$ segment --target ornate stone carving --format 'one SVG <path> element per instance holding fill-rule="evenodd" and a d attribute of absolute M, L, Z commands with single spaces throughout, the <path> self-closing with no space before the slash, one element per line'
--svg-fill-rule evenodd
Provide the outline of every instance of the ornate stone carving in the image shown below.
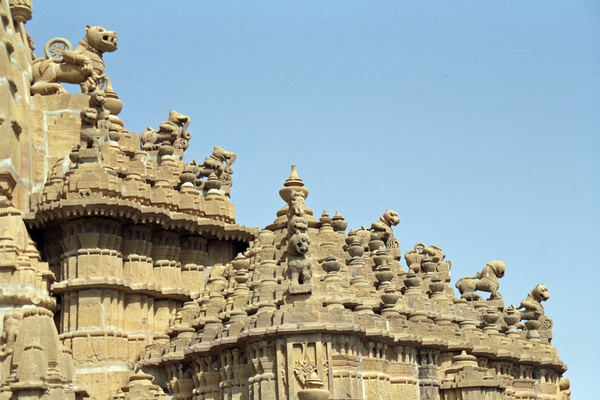
<path fill-rule="evenodd" d="M 83 108 L 80 114 L 81 118 L 80 149 L 96 148 L 100 148 L 99 139 L 100 135 L 96 127 L 96 125 L 98 114 L 95 108 Z"/>
<path fill-rule="evenodd" d="M 0 29 L 0 47 L 5 46 L 11 68 L 5 82 L 8 105 L 0 104 L 0 130 L 15 147 L 4 153 L 11 155 L 28 148 L 21 160 L 0 159 L 0 298 L 2 321 L 0 399 L 19 398 L 76 400 L 86 396 L 97 399 L 286 399 L 290 400 L 398 398 L 464 399 L 537 398 L 564 400 L 571 391 L 563 375 L 567 367 L 559 358 L 541 306 L 548 292 L 541 284 L 520 305 L 526 323 L 518 324 L 521 314 L 510 306 L 500 320 L 502 300 L 478 302 L 477 290 L 488 291 L 498 300 L 498 280 L 504 274 L 504 264 L 494 260 L 475 276 L 459 280 L 460 300 L 449 286 L 451 265 L 440 248 L 419 243 L 405 255 L 409 271 L 403 272 L 398 241 L 393 234 L 398 215 L 389 209 L 377 222 L 345 235 L 346 223 L 338 213 L 332 218 L 324 211 L 318 222 L 305 202 L 309 191 L 293 169 L 280 194 L 286 205 L 277 212 L 277 220 L 261 231 L 236 224 L 235 210 L 227 197 L 236 155 L 218 146 L 203 163 L 185 163 L 182 152 L 191 136 L 187 130 L 191 118 L 173 112 L 157 131 L 151 128 L 140 137 L 125 131 L 117 116 L 123 105 L 107 83 L 104 91 L 93 57 L 69 49 L 64 41 L 47 49 L 64 59 L 51 67 L 65 76 L 70 71 L 81 78 L 86 94 L 40 97 L 28 102 L 30 38 L 23 26 L 32 10 L 30 0 L 0 1 L 0 18 L 13 10 L 13 18 L 2 18 L 5 29 Z M 36 62 L 36 88 L 40 93 L 61 92 L 61 81 L 39 76 L 44 60 Z"/>
<path fill-rule="evenodd" d="M 177 149 L 187 150 L 192 134 L 186 131 L 190 123 L 190 117 L 184 115 L 170 109 L 168 119 L 161 123 L 158 130 L 153 130 L 150 126 L 140 133 L 140 141 L 142 145 L 142 149 L 146 151 L 157 150 L 160 144 L 164 146 L 172 146 Z"/>
<path fill-rule="evenodd" d="M 456 286 L 459 290 L 461 294 L 461 298 L 469 300 L 481 300 L 481 296 L 474 292 L 477 290 L 491 293 L 490 300 L 498 300 L 503 298 L 498 291 L 499 285 L 498 279 L 504 276 L 505 270 L 505 264 L 501 261 L 491 261 L 484 267 L 482 271 L 471 277 L 462 277 L 457 281 Z"/>
<path fill-rule="evenodd" d="M 0 359 L 3 359 L 13 352 L 15 343 L 17 338 L 23 317 L 23 313 L 18 310 L 10 310 L 4 315 L 3 326 L 2 340 L 4 343 L 0 349 Z"/>
<path fill-rule="evenodd" d="M 31 88 L 31 93 L 44 95 L 55 94 L 66 94 L 67 92 L 60 83 L 71 83 L 80 85 L 82 93 L 90 93 L 103 84 L 107 77 L 104 73 L 105 64 L 102 57 L 103 53 L 116 51 L 118 38 L 114 31 L 110 31 L 98 26 L 93 27 L 86 25 L 86 35 L 74 51 L 68 39 L 56 38 L 49 40 L 45 47 L 46 58 L 40 58 L 35 60 L 32 65 L 33 81 Z"/>
<path fill-rule="evenodd" d="M 445 255 L 438 246 L 427 246 L 423 243 L 417 243 L 412 250 L 407 251 L 405 254 L 405 258 L 407 265 L 413 272 L 418 273 L 422 272 L 424 273 L 433 272 L 445 274 L 444 278 L 449 280 L 449 271 L 452 265 L 450 260 L 445 261 Z"/>
<path fill-rule="evenodd" d="M 522 321 L 523 320 L 536 320 L 540 322 L 540 329 L 551 329 L 553 324 L 551 319 L 544 315 L 544 309 L 541 302 L 547 301 L 550 297 L 547 287 L 543 284 L 539 284 L 529 293 L 526 299 L 521 301 L 520 306 L 516 309 L 520 311 Z"/>
<path fill-rule="evenodd" d="M 230 167 L 236 159 L 237 157 L 235 153 L 227 151 L 216 144 L 210 157 L 206 157 L 204 163 L 199 163 L 195 160 L 187 164 L 184 171 L 188 172 L 194 175 L 196 179 L 194 184 L 198 187 L 201 187 L 204 182 L 201 178 L 208 177 L 213 172 L 223 185 L 228 186 L 232 186 L 231 174 L 233 174 L 233 169 Z"/>
<path fill-rule="evenodd" d="M 384 245 L 389 249 L 398 249 L 400 248 L 398 240 L 394 236 L 392 226 L 398 225 L 400 221 L 398 215 L 395 211 L 387 209 L 379 220 L 371 224 L 369 230 L 364 226 L 354 231 L 366 251 L 369 250 L 373 251 Z M 372 240 L 381 241 L 380 245 L 369 244 Z"/>
<path fill-rule="evenodd" d="M 396 226 L 399 224 L 400 220 L 397 212 L 387 209 L 380 219 L 376 222 L 371 225 L 371 230 L 380 234 L 381 241 L 383 240 L 387 248 L 399 248 L 399 244 L 398 240 L 394 236 L 392 226 Z"/>
<path fill-rule="evenodd" d="M 288 235 L 291 235 L 288 240 L 287 250 L 288 254 L 288 263 L 292 285 L 310 285 L 310 279 L 312 276 L 310 252 L 311 239 L 306 233 L 307 227 L 307 223 L 304 212 L 305 206 L 304 197 L 303 193 L 293 190 L 290 195 L 288 218 Z"/>

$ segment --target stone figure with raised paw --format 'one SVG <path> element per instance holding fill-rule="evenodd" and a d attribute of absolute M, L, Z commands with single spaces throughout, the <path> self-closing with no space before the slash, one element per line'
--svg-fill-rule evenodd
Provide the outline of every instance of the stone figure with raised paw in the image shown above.
<path fill-rule="evenodd" d="M 104 85 L 107 77 L 104 73 L 105 64 L 102 57 L 103 53 L 117 50 L 118 37 L 114 31 L 108 31 L 102 27 L 86 25 L 86 35 L 74 51 L 70 42 L 62 38 L 51 39 L 45 46 L 45 58 L 39 58 L 33 61 L 32 65 L 33 83 L 31 90 L 32 95 L 68 94 L 60 83 L 80 84 L 82 93 L 89 93 Z"/>

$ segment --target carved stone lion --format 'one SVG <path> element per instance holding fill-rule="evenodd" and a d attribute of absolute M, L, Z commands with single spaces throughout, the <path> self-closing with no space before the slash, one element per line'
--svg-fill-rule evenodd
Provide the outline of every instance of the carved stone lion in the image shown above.
<path fill-rule="evenodd" d="M 288 224 L 288 236 L 290 237 L 297 233 L 306 233 L 308 229 L 308 224 L 305 218 L 301 216 L 294 215 L 289 221 Z"/>
<path fill-rule="evenodd" d="M 186 130 L 190 123 L 190 117 L 184 115 L 170 109 L 168 119 L 162 123 L 160 125 L 158 130 L 154 130 L 150 127 L 140 133 L 140 140 L 143 150 L 148 151 L 156 150 L 160 147 L 159 144 L 168 145 L 185 150 L 189 145 L 189 141 L 192 135 Z"/>
<path fill-rule="evenodd" d="M 368 249 L 368 244 L 371 237 L 371 231 L 378 234 L 380 238 L 385 244 L 386 248 L 399 248 L 399 242 L 394 236 L 392 226 L 398 225 L 400 221 L 398 213 L 392 210 L 386 209 L 385 213 L 379 219 L 377 222 L 372 223 L 370 229 L 363 226 L 356 231 L 357 236 L 366 252 Z"/>
<path fill-rule="evenodd" d="M 100 148 L 99 133 L 96 127 L 96 122 L 98 115 L 97 110 L 93 108 L 83 108 L 80 113 L 81 117 L 80 145 L 80 149 L 95 148 Z"/>
<path fill-rule="evenodd" d="M 205 174 L 209 174 L 213 172 L 218 176 L 216 177 L 220 177 L 224 174 L 228 174 L 230 175 L 234 172 L 231 166 L 236 159 L 236 154 L 232 152 L 227 151 L 219 146 L 215 145 L 211 156 L 207 157 L 203 163 L 198 166 L 203 168 Z"/>
<path fill-rule="evenodd" d="M 491 293 L 490 300 L 497 300 L 502 299 L 501 294 L 497 291 L 499 287 L 499 278 L 503 277 L 505 272 L 505 264 L 501 261 L 491 261 L 484 267 L 482 271 L 477 273 L 476 276 L 470 277 L 462 277 L 457 281 L 456 286 L 459 290 L 461 294 L 461 298 L 469 300 L 480 300 L 481 296 L 474 292 L 477 290 Z"/>
<path fill-rule="evenodd" d="M 520 311 L 522 320 L 538 320 L 541 324 L 541 329 L 552 329 L 552 320 L 544 315 L 544 309 L 541 303 L 548 300 L 550 297 L 548 289 L 543 283 L 535 287 L 528 295 L 526 299 L 521 302 L 517 310 L 524 310 Z"/>
<path fill-rule="evenodd" d="M 86 35 L 74 51 L 70 42 L 65 39 L 59 38 L 51 39 L 45 46 L 46 57 L 37 59 L 32 63 L 33 84 L 31 88 L 31 95 L 67 94 L 67 92 L 60 83 L 80 84 L 82 93 L 90 93 L 99 87 L 101 81 L 105 81 L 107 77 L 104 73 L 103 53 L 117 50 L 118 37 L 114 31 L 108 31 L 102 27 L 86 25 Z"/>
<path fill-rule="evenodd" d="M 399 248 L 399 244 L 398 240 L 394 236 L 392 226 L 396 226 L 399 224 L 400 220 L 397 212 L 387 209 L 380 219 L 376 222 L 371 225 L 371 230 L 380 233 L 381 238 L 385 243 L 387 248 Z"/>
<path fill-rule="evenodd" d="M 292 281 L 292 285 L 306 284 L 310 284 L 310 278 L 312 277 L 311 260 L 309 256 L 309 252 L 311 241 L 309 236 L 305 233 L 298 232 L 289 239 L 287 248 L 288 256 L 288 263 L 290 276 Z"/>

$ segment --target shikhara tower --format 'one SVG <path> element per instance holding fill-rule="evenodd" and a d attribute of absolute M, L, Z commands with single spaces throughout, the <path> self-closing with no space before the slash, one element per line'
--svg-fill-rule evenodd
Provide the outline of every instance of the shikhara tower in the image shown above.
<path fill-rule="evenodd" d="M 284 202 L 281 210 L 260 210 L 275 215 L 274 223 L 261 230 L 237 224 L 233 205 L 229 202 L 235 154 L 217 146 L 203 162 L 185 162 L 184 153 L 193 137 L 188 129 L 193 117 L 165 110 L 165 122 L 138 134 L 128 131 L 118 114 L 123 106 L 105 73 L 105 54 L 118 50 L 118 34 L 102 28 L 86 26 L 84 39 L 75 47 L 66 39 L 51 39 L 44 47 L 45 57 L 36 58 L 24 24 L 33 17 L 31 0 L 0 0 L 0 253 L 0 308 L 2 328 L 0 399 L 77 399 L 87 396 L 97 399 L 380 399 L 534 399 L 561 400 L 571 398 L 566 369 L 552 343 L 552 320 L 545 315 L 542 303 L 549 298 L 547 287 L 536 284 L 519 306 L 506 305 L 498 289 L 506 267 L 502 261 L 491 261 L 472 277 L 460 278 L 455 285 L 462 296 L 456 297 L 450 278 L 451 263 L 439 247 L 419 243 L 403 255 L 393 230 L 399 223 L 398 213 L 388 210 L 373 224 L 350 231 L 340 214 L 316 216 L 309 207 L 308 190 L 294 168 L 279 194 Z M 67 94 L 64 83 L 80 84 L 82 94 Z M 47 38 L 35 38 L 40 42 L 56 35 L 49 29 Z M 488 301 L 479 293 L 490 292 Z"/>

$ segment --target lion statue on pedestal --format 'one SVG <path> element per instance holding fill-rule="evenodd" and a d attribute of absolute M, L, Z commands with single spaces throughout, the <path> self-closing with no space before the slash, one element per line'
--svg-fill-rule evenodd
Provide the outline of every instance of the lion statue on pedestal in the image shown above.
<path fill-rule="evenodd" d="M 520 306 L 516 309 L 519 310 L 524 309 L 520 312 L 522 320 L 539 320 L 541 329 L 551 329 L 553 325 L 553 321 L 548 317 L 544 315 L 544 309 L 541 303 L 548 300 L 550 297 L 548 289 L 543 283 L 535 287 L 527 296 L 525 300 L 521 301 Z"/>
<path fill-rule="evenodd" d="M 377 233 L 388 249 L 399 249 L 399 242 L 394 236 L 392 226 L 397 226 L 400 221 L 398 213 L 392 210 L 386 209 L 385 213 L 376 222 L 372 223 L 369 230 L 364 225 L 356 231 L 357 236 L 366 251 L 368 248 L 368 243 L 371 237 L 371 232 Z"/>
<path fill-rule="evenodd" d="M 45 57 L 37 58 L 32 64 L 33 85 L 31 87 L 31 95 L 68 94 L 60 83 L 80 84 L 82 93 L 90 93 L 104 85 L 107 77 L 104 73 L 105 64 L 102 57 L 104 52 L 114 52 L 117 48 L 118 37 L 114 31 L 108 31 L 102 27 L 85 25 L 87 33 L 84 38 L 74 50 L 70 42 L 62 38 L 55 38 L 48 41 L 45 47 Z"/>
<path fill-rule="evenodd" d="M 189 146 L 189 141 L 193 135 L 186 131 L 190 123 L 190 117 L 169 109 L 169 115 L 168 119 L 160 124 L 158 130 L 153 130 L 150 126 L 140 133 L 139 136 L 143 151 L 150 151 L 157 150 L 161 144 L 172 146 L 177 149 L 181 149 L 185 151 Z"/>
<path fill-rule="evenodd" d="M 460 291 L 462 299 L 471 300 L 480 300 L 483 298 L 478 294 L 473 292 L 477 290 L 491 293 L 490 300 L 499 300 L 503 298 L 498 291 L 499 285 L 499 278 L 503 277 L 505 272 L 505 264 L 501 261 L 491 261 L 484 267 L 482 271 L 471 277 L 462 277 L 457 281 L 456 286 Z"/>

